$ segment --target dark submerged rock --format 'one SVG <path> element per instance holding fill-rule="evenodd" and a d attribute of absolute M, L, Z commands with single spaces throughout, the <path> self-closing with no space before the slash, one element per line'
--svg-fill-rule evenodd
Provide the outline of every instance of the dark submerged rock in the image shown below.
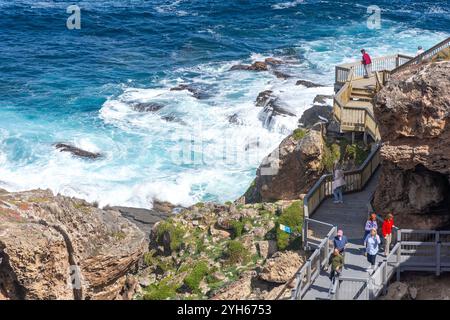
<path fill-rule="evenodd" d="M 62 152 L 68 152 L 75 156 L 82 158 L 89 159 L 97 159 L 102 157 L 102 154 L 98 153 L 91 152 L 81 149 L 69 144 L 61 143 L 57 143 L 53 146 L 55 146 L 55 148 Z"/>
<path fill-rule="evenodd" d="M 315 83 L 310 81 L 304 80 L 298 80 L 296 83 L 296 85 L 302 85 L 308 88 L 317 87 L 323 87 L 323 85 Z"/>

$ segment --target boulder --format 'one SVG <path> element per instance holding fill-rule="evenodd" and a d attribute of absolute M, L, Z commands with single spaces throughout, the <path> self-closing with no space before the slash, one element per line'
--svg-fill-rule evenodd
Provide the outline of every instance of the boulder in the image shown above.
<path fill-rule="evenodd" d="M 277 283 L 284 283 L 291 279 L 302 265 L 303 265 L 306 259 L 302 256 L 296 252 L 292 251 L 280 251 L 275 253 L 272 257 L 267 260 L 260 274 L 259 273 L 259 278 L 265 281 Z"/>
<path fill-rule="evenodd" d="M 277 250 L 277 246 L 276 241 L 272 240 L 263 240 L 265 241 L 260 241 L 256 242 L 256 245 L 259 255 L 264 259 L 270 258 Z"/>
<path fill-rule="evenodd" d="M 0 261 L 0 288 L 3 296 L 9 299 L 111 299 L 119 297 L 127 282 L 127 274 L 134 271 L 148 246 L 144 233 L 126 219 L 117 211 L 100 209 L 82 200 L 60 196 L 55 196 L 48 190 L 35 190 L 26 192 L 10 193 L 1 193 L 0 198 Z M 132 289 L 129 281 L 128 292 Z M 129 297 L 129 293 L 121 298 Z"/>
<path fill-rule="evenodd" d="M 332 108 L 331 106 L 323 105 L 312 105 L 314 106 L 310 108 L 304 111 L 304 112 L 299 120 L 299 124 L 301 124 L 301 126 L 305 128 L 309 128 L 313 127 L 317 123 L 322 121 L 319 117 L 319 116 L 330 121 L 333 117 L 332 112 Z"/>
<path fill-rule="evenodd" d="M 238 114 L 234 113 L 236 114 L 233 114 L 229 116 L 228 117 L 228 122 L 231 124 L 238 125 L 242 125 L 243 123 L 242 119 L 239 118 Z"/>
<path fill-rule="evenodd" d="M 332 100 L 333 98 L 333 96 L 331 95 L 327 95 L 319 94 L 318 96 L 317 94 L 313 101 L 313 103 L 326 104 L 327 102 L 327 100 Z"/>
<path fill-rule="evenodd" d="M 280 71 L 275 70 L 274 72 L 273 70 L 273 73 L 277 78 L 282 79 L 288 79 L 292 77 L 292 76 L 287 74 Z"/>
<path fill-rule="evenodd" d="M 160 110 L 165 107 L 164 106 L 164 105 L 158 103 L 152 102 L 138 102 L 140 103 L 135 103 L 131 105 L 132 109 L 138 112 L 155 112 Z"/>
<path fill-rule="evenodd" d="M 265 59 L 265 63 L 271 65 L 280 65 L 284 63 L 283 61 L 272 57 L 270 57 Z"/>
<path fill-rule="evenodd" d="M 296 83 L 297 86 L 301 85 L 306 87 L 308 88 L 319 87 L 323 87 L 323 85 L 319 84 L 306 80 L 298 80 Z"/>
<path fill-rule="evenodd" d="M 232 283 L 224 288 L 219 290 L 210 300 L 243 300 L 248 298 L 252 292 L 252 280 L 257 273 L 251 271 L 249 272 L 245 272 L 241 275 L 240 279 Z"/>
<path fill-rule="evenodd" d="M 253 71 L 266 71 L 268 70 L 268 66 L 267 63 L 261 61 L 257 61 L 250 65 L 235 65 L 231 67 L 230 71 L 242 70 Z"/>
<path fill-rule="evenodd" d="M 102 157 L 101 153 L 92 152 L 84 150 L 69 144 L 63 143 L 57 143 L 53 146 L 55 146 L 55 148 L 62 152 L 66 152 L 70 153 L 74 156 L 87 159 L 97 159 Z"/>
<path fill-rule="evenodd" d="M 386 296 L 383 297 L 383 300 L 406 300 L 409 298 L 408 295 L 408 285 L 404 283 L 400 282 L 395 282 L 390 285 L 389 284 L 388 290 Z"/>
<path fill-rule="evenodd" d="M 267 105 L 270 100 L 275 99 L 275 98 L 273 95 L 272 97 L 273 91 L 269 90 L 265 90 L 265 91 L 260 92 L 257 97 L 255 102 L 256 106 L 261 107 L 263 107 Z"/>
<path fill-rule="evenodd" d="M 291 135 L 284 139 L 276 150 L 264 159 L 257 170 L 256 177 L 254 182 L 244 195 L 247 203 L 264 202 L 268 202 L 278 200 L 291 200 L 298 199 L 298 195 L 306 192 L 317 179 L 321 176 L 322 170 L 321 162 L 324 150 L 324 141 L 320 132 L 311 129 L 304 138 L 297 140 Z"/>
<path fill-rule="evenodd" d="M 200 89 L 188 84 L 181 84 L 177 86 L 170 89 L 170 91 L 181 91 L 185 90 L 191 93 L 193 97 L 194 97 L 200 100 L 202 99 L 206 99 L 210 97 L 210 95 Z"/>

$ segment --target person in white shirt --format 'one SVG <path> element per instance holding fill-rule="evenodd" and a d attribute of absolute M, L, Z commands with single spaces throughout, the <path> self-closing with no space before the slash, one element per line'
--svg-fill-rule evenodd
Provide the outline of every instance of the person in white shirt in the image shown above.
<path fill-rule="evenodd" d="M 416 51 L 416 56 L 418 56 L 423 53 L 424 53 L 424 50 L 422 46 L 419 46 L 418 49 L 417 53 Z"/>
<path fill-rule="evenodd" d="M 335 204 L 339 203 L 343 203 L 343 189 L 346 183 L 345 180 L 345 175 L 342 169 L 337 168 L 336 163 L 335 165 L 335 170 L 333 175 L 332 188 L 334 199 L 333 203 L 334 202 Z"/>

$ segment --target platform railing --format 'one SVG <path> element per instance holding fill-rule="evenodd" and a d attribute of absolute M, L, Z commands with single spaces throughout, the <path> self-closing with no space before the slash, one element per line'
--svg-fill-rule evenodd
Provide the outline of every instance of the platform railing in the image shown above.
<path fill-rule="evenodd" d="M 397 241 L 387 257 L 377 265 L 373 272 L 367 280 L 367 288 L 366 299 L 375 299 L 383 293 L 386 293 L 388 287 L 391 280 L 395 275 L 397 280 L 400 280 L 400 273 L 406 271 L 416 271 L 435 272 L 438 276 L 443 272 L 450 272 L 450 231 L 422 230 L 398 229 L 396 233 Z M 339 277 L 335 293 L 331 298 L 335 300 L 350 299 L 359 294 L 359 290 L 355 284 L 363 280 L 356 277 Z"/>
<path fill-rule="evenodd" d="M 388 71 L 393 70 L 413 59 L 413 57 L 401 54 L 395 54 L 397 55 L 392 55 L 373 58 L 372 61 L 372 72 L 388 70 Z M 364 66 L 359 60 L 358 62 L 348 63 L 339 65 L 335 67 L 335 82 L 337 86 L 341 86 L 345 84 L 348 80 L 349 75 L 352 70 L 354 73 L 354 78 L 358 78 L 363 77 L 365 73 Z"/>
<path fill-rule="evenodd" d="M 431 58 L 437 54 L 441 51 L 447 48 L 450 48 L 450 37 L 446 39 L 437 44 L 431 48 L 425 51 L 421 54 L 412 59 L 410 59 L 400 64 L 394 69 L 390 71 L 391 75 L 401 71 L 413 65 L 419 64 Z"/>
<path fill-rule="evenodd" d="M 287 290 L 291 287 L 293 288 L 289 295 L 289 300 L 301 300 L 309 288 L 319 275 L 322 270 L 328 265 L 328 261 L 333 249 L 332 243 L 337 231 L 337 227 L 330 224 L 310 219 L 304 219 L 304 225 L 306 225 L 307 234 L 311 237 L 311 242 L 314 243 L 319 239 L 320 241 L 316 248 L 303 266 L 299 268 L 292 278 L 288 280 L 275 299 L 278 300 L 285 296 Z M 310 232 L 309 227 L 313 224 L 319 224 L 328 229 L 328 231 L 323 238 L 320 239 L 320 235 L 317 235 Z"/>
<path fill-rule="evenodd" d="M 380 164 L 380 145 L 376 145 L 373 151 L 369 155 L 362 165 L 358 169 L 344 172 L 344 178 L 346 182 L 345 192 L 353 192 L 362 190 L 370 179 Z M 304 198 L 304 218 L 311 218 L 324 199 L 331 196 L 333 191 L 332 188 L 332 174 L 325 174 L 317 181 Z"/>

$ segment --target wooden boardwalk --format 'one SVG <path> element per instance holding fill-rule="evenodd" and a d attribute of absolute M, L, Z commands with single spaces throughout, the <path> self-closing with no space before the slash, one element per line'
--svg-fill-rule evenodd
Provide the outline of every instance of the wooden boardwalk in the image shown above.
<path fill-rule="evenodd" d="M 312 218 L 318 220 L 335 225 L 343 230 L 349 241 L 345 256 L 345 266 L 341 276 L 349 276 L 363 278 L 369 278 L 369 273 L 365 270 L 369 265 L 363 253 L 363 242 L 364 226 L 367 219 L 368 211 L 367 205 L 376 187 L 379 174 L 378 170 L 373 176 L 363 191 L 348 194 L 344 194 L 344 204 L 334 204 L 332 199 L 326 199 L 315 212 Z M 331 285 L 327 272 L 322 271 L 316 279 L 307 292 L 304 297 L 305 300 L 328 299 L 329 290 Z M 377 257 L 377 261 L 383 257 Z"/>

